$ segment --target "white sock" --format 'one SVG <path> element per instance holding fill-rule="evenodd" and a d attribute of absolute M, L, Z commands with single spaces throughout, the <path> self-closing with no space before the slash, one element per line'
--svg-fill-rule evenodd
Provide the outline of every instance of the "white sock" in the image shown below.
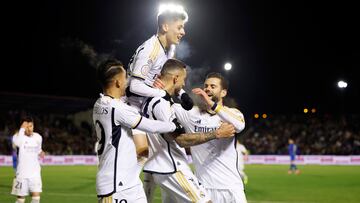
<path fill-rule="evenodd" d="M 31 203 L 40 203 L 40 196 L 34 196 L 36 197 L 32 197 L 32 199 Z"/>
<path fill-rule="evenodd" d="M 17 198 L 16 202 L 14 203 L 25 203 L 25 198 Z"/>

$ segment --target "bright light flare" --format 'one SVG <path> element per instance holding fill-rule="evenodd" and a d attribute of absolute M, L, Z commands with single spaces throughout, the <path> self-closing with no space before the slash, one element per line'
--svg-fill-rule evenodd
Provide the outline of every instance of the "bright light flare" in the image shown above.
<path fill-rule="evenodd" d="M 186 15 L 185 16 L 185 20 L 183 21 L 187 22 L 188 20 L 188 15 L 186 11 L 184 10 L 183 6 L 175 4 L 167 3 L 169 4 L 160 4 L 157 16 L 158 16 L 166 12 L 174 13 L 178 13 Z"/>
<path fill-rule="evenodd" d="M 337 84 L 338 86 L 338 87 L 342 89 L 347 87 L 348 86 L 347 82 L 346 82 L 342 80 L 340 80 L 340 82 L 339 80 Z"/>
<path fill-rule="evenodd" d="M 227 71 L 231 70 L 232 68 L 232 64 L 231 63 L 227 63 L 224 65 L 224 69 Z"/>

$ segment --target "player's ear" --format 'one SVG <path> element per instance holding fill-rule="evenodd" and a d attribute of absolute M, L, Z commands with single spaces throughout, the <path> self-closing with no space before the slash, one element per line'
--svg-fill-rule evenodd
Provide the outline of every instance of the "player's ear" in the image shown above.
<path fill-rule="evenodd" d="M 225 97 L 227 94 L 227 90 L 226 89 L 222 89 L 221 92 L 221 97 Z"/>
<path fill-rule="evenodd" d="M 163 31 L 166 32 L 169 30 L 169 25 L 167 23 L 163 23 L 161 26 Z"/>
<path fill-rule="evenodd" d="M 118 89 L 121 85 L 120 81 L 117 79 L 115 79 L 115 84 Z"/>
<path fill-rule="evenodd" d="M 174 78 L 173 82 L 174 82 L 175 85 L 177 83 L 179 79 L 178 80 L 179 76 L 177 75 L 175 75 Z"/>

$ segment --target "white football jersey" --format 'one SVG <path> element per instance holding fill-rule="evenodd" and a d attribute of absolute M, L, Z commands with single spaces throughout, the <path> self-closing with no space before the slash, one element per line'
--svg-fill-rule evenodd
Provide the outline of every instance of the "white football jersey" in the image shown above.
<path fill-rule="evenodd" d="M 129 65 L 129 76 L 139 78 L 144 80 L 146 85 L 152 86 L 154 81 L 161 71 L 163 65 L 168 59 L 172 57 L 173 51 L 169 51 L 169 55 L 162 45 L 156 35 L 154 35 L 138 47 L 135 53 L 131 59 Z"/>
<path fill-rule="evenodd" d="M 205 188 L 214 188 L 219 189 L 224 188 L 239 187 L 243 188 L 243 184 L 237 167 L 237 152 L 235 148 L 235 137 L 211 140 L 205 143 L 191 147 L 191 152 L 193 161 L 195 168 L 195 173 L 199 180 L 204 184 Z M 193 109 L 189 111 L 183 110 L 178 104 L 173 105 L 178 120 L 188 133 L 205 132 L 213 131 L 220 127 L 221 123 L 226 122 L 233 124 L 238 132 L 244 128 L 244 121 L 242 113 L 236 109 L 232 109 L 225 107 L 219 108 L 218 114 L 212 114 L 202 111 L 197 107 L 193 107 Z"/>
<path fill-rule="evenodd" d="M 96 187 L 98 196 L 106 196 L 118 191 L 133 187 L 134 186 L 141 183 L 139 176 L 140 169 L 137 164 L 136 152 L 130 128 L 135 127 L 140 121 L 141 117 L 136 110 L 125 104 L 119 100 L 114 99 L 108 96 L 101 96 L 95 103 L 93 111 L 93 120 L 96 130 L 97 137 L 99 141 L 98 149 L 99 163 L 96 181 Z"/>
<path fill-rule="evenodd" d="M 39 159 L 39 154 L 42 150 L 42 136 L 35 132 L 30 136 L 25 136 L 25 129 L 21 128 L 18 133 L 18 134 L 13 136 L 13 144 L 18 147 L 18 163 L 16 171 L 16 178 L 38 178 L 42 176 L 40 174 L 41 170 Z"/>
<path fill-rule="evenodd" d="M 144 172 L 152 173 L 165 174 L 170 174 L 174 173 L 179 170 L 183 169 L 188 168 L 187 157 L 185 149 L 179 146 L 172 137 L 164 134 L 154 133 L 148 133 L 149 147 L 153 155 L 149 158 L 144 167 Z M 145 102 L 143 106 L 143 112 L 146 117 L 156 120 L 171 121 L 175 118 L 175 114 L 171 106 L 173 103 L 170 96 L 167 95 L 166 99 L 160 97 L 148 98 Z"/>
<path fill-rule="evenodd" d="M 121 191 L 132 187 L 142 183 L 139 177 L 141 166 L 137 164 L 137 158 L 135 145 L 133 141 L 131 129 L 137 128 L 140 130 L 154 132 L 161 132 L 161 133 L 174 131 L 176 127 L 174 123 L 168 122 L 153 121 L 142 117 L 136 109 L 128 105 L 120 99 L 115 99 L 109 96 L 101 95 L 94 105 L 93 114 L 93 119 L 99 144 L 98 145 L 98 151 L 99 163 L 96 181 L 96 187 L 98 196 L 108 196 L 118 191 Z"/>

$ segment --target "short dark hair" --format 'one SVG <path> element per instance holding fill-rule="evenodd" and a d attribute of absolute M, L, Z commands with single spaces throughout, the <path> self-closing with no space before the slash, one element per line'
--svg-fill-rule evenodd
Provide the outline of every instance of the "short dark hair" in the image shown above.
<path fill-rule="evenodd" d="M 119 60 L 115 59 L 109 59 L 105 61 L 100 63 L 98 67 L 97 74 L 98 79 L 100 84 L 103 88 L 107 86 L 111 81 L 114 76 L 120 73 L 125 72 L 123 65 Z"/>
<path fill-rule="evenodd" d="M 224 89 L 228 90 L 229 85 L 229 81 L 223 76 L 220 73 L 216 72 L 212 72 L 208 74 L 207 75 L 205 79 L 206 80 L 210 78 L 216 78 L 220 79 L 221 85 L 223 90 Z"/>
<path fill-rule="evenodd" d="M 168 21 L 185 20 L 187 19 L 187 15 L 185 13 L 177 12 L 166 11 L 159 15 L 158 15 L 157 19 L 159 30 L 163 24 Z"/>
<path fill-rule="evenodd" d="M 29 115 L 28 115 L 21 117 L 20 122 L 21 125 L 23 122 L 30 122 L 34 123 L 33 117 Z"/>
<path fill-rule="evenodd" d="M 168 74 L 173 71 L 177 70 L 186 69 L 186 64 L 183 62 L 179 60 L 175 59 L 168 59 L 164 64 L 161 71 L 161 75 L 165 75 Z"/>

